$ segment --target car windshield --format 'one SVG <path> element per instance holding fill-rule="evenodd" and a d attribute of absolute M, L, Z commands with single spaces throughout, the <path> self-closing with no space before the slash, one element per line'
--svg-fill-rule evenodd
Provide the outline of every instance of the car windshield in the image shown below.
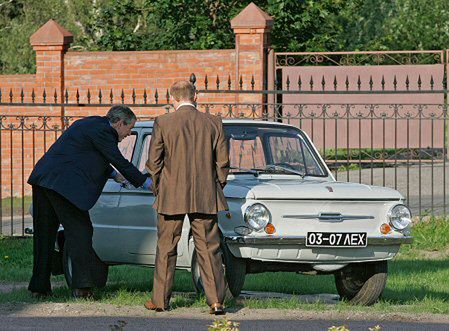
<path fill-rule="evenodd" d="M 327 176 L 327 172 L 306 138 L 299 130 L 289 127 L 268 125 L 236 124 L 226 124 L 224 126 L 229 144 L 230 154 L 230 173 L 275 173 L 290 174 L 303 176 Z"/>

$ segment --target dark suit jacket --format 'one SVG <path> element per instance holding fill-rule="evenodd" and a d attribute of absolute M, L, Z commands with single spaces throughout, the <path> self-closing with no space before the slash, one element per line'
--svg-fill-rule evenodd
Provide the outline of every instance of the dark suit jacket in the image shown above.
<path fill-rule="evenodd" d="M 88 210 L 96 203 L 107 180 L 113 170 L 110 163 L 132 184 L 137 187 L 143 184 L 146 178 L 140 171 L 124 158 L 118 148 L 118 134 L 110 125 L 107 117 L 91 116 L 74 122 L 57 140 L 37 163 L 28 180 L 29 184 L 41 186 L 56 191 L 82 210 Z"/>
<path fill-rule="evenodd" d="M 176 112 L 160 116 L 155 120 L 149 151 L 149 158 L 146 165 L 153 179 L 153 185 L 154 191 L 157 196 L 154 206 L 158 213 L 169 215 L 193 213 L 215 214 L 219 211 L 229 209 L 221 187 L 226 184 L 229 164 L 228 146 L 226 141 L 221 119 L 219 117 L 197 111 L 193 106 L 181 106 Z"/>

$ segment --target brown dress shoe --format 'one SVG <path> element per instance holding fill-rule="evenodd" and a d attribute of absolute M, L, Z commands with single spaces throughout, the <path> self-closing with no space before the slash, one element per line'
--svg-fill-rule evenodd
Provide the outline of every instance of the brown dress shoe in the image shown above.
<path fill-rule="evenodd" d="M 169 309 L 165 308 L 161 308 L 156 306 L 150 299 L 144 303 L 145 308 L 149 310 L 152 310 L 158 312 L 162 312 Z"/>
<path fill-rule="evenodd" d="M 226 314 L 223 306 L 221 303 L 215 303 L 210 306 L 210 314 L 219 315 L 224 315 Z"/>
<path fill-rule="evenodd" d="M 89 288 L 82 288 L 78 289 L 74 289 L 72 292 L 73 297 L 76 298 L 82 298 L 86 299 L 89 298 L 93 298 L 93 293 L 91 289 Z"/>

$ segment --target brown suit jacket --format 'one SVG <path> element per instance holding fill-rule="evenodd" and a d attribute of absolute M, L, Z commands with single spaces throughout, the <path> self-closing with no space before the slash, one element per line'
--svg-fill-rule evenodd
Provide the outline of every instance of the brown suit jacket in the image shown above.
<path fill-rule="evenodd" d="M 153 179 L 153 186 L 154 192 L 157 197 L 153 206 L 159 214 L 171 215 L 193 213 L 215 214 L 219 211 L 229 209 L 222 190 L 226 182 L 229 168 L 229 154 L 221 119 L 219 117 L 197 111 L 194 107 L 186 105 L 179 108 L 175 112 L 159 116 L 155 121 L 149 151 L 149 156 L 146 166 Z"/>

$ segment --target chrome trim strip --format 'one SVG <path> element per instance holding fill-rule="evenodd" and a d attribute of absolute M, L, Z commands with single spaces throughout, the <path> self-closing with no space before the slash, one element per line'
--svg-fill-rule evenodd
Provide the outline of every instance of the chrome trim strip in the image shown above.
<path fill-rule="evenodd" d="M 224 240 L 228 243 L 258 245 L 299 245 L 305 247 L 305 243 L 306 239 L 305 236 L 276 237 L 273 236 L 255 237 L 233 236 L 226 236 Z M 373 245 L 390 245 L 411 244 L 413 241 L 413 237 L 409 236 L 404 237 L 368 237 L 368 246 Z M 358 248 L 356 247 L 346 247 L 349 248 Z"/>
<path fill-rule="evenodd" d="M 339 213 L 321 213 L 317 215 L 283 215 L 282 218 L 293 219 L 318 219 L 319 221 L 330 222 L 341 222 L 345 220 L 361 220 L 372 219 L 376 218 L 374 216 L 366 215 L 343 215 Z"/>

